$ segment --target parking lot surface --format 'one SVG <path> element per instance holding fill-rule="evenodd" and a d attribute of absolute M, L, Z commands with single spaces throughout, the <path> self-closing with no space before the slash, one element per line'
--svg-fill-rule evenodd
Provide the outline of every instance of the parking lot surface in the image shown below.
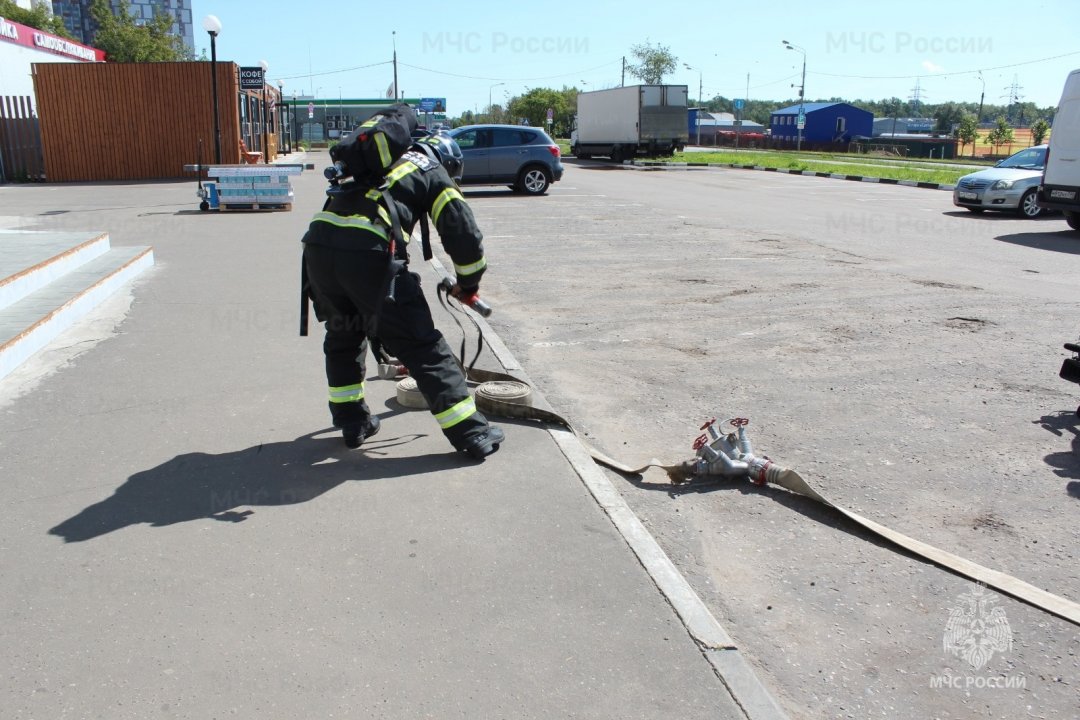
<path fill-rule="evenodd" d="M 544 198 L 525 198 L 500 190 L 469 191 L 492 264 L 483 289 L 496 310 L 491 322 L 550 400 L 603 450 L 624 460 L 688 458 L 700 425 L 709 418 L 749 417 L 756 450 L 800 472 L 839 503 L 897 530 L 1074 600 L 1080 599 L 1080 448 L 1077 387 L 1057 378 L 1066 342 L 1080 334 L 1080 237 L 1055 215 L 1031 222 L 1007 215 L 975 216 L 953 206 L 949 192 L 734 170 L 656 172 L 569 161 L 565 178 Z M 746 652 L 793 716 L 811 718 L 998 718 L 1075 716 L 1080 649 L 1077 627 L 996 593 L 1011 630 L 1011 645 L 978 668 L 942 646 L 950 614 L 972 591 L 972 583 L 887 546 L 828 510 L 784 493 L 731 482 L 702 483 L 674 491 L 660 472 L 634 481 L 614 476 L 629 501 Z"/>

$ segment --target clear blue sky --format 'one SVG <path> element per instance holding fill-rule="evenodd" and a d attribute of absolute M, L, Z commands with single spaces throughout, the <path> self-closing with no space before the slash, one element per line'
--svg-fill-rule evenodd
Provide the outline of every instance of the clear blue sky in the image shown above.
<path fill-rule="evenodd" d="M 954 2 L 949 1 L 789 3 L 783 0 L 735 10 L 728 3 L 611 1 L 545 2 L 412 2 L 411 15 L 391 14 L 394 4 L 279 0 L 193 0 L 197 53 L 210 45 L 200 19 L 214 13 L 224 24 L 218 40 L 218 58 L 250 66 L 267 59 L 271 81 L 284 80 L 286 95 L 314 92 L 324 98 L 384 97 L 392 79 L 391 60 L 396 39 L 399 85 L 407 97 L 445 97 L 451 116 L 468 109 L 484 111 L 490 94 L 496 104 L 529 88 L 575 86 L 587 90 L 619 85 L 621 59 L 633 44 L 648 41 L 665 45 L 679 58 L 679 69 L 664 81 L 689 85 L 691 98 L 698 96 L 699 70 L 705 96 L 743 97 L 748 83 L 750 98 L 782 100 L 795 97 L 803 56 L 782 46 L 784 39 L 806 50 L 808 99 L 837 96 L 852 99 L 910 98 L 918 82 L 924 102 L 978 101 L 983 86 L 974 70 L 982 70 L 986 103 L 1006 104 L 1014 78 L 1022 100 L 1056 106 L 1067 72 L 1080 67 L 1080 2 L 1069 0 Z M 358 8 L 377 10 L 378 16 L 361 16 Z"/>

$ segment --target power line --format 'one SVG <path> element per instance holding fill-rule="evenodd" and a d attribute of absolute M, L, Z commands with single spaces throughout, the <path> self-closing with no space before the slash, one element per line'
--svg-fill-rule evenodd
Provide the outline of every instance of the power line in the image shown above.
<path fill-rule="evenodd" d="M 387 61 L 360 66 L 335 70 L 326 71 L 315 73 L 309 73 L 287 76 L 278 76 L 282 80 L 287 80 L 312 77 L 335 74 L 392 64 L 392 61 Z"/>
<path fill-rule="evenodd" d="M 488 77 L 480 76 L 473 76 L 454 73 L 403 63 L 398 64 L 414 69 L 441 75 L 472 80 L 492 81 L 515 82 L 527 82 L 543 80 L 563 78 L 599 70 L 621 62 L 621 58 L 594 67 L 557 75 L 523 78 Z"/>
<path fill-rule="evenodd" d="M 810 74 L 848 79 L 887 80 L 885 79 L 904 80 L 923 78 L 942 78 L 952 76 L 977 74 L 978 73 L 1024 66 L 1079 55 L 1080 51 L 1076 51 L 1059 55 L 1011 64 L 979 69 L 938 73 L 925 73 L 917 75 L 887 76 L 851 75 L 810 71 Z"/>
<path fill-rule="evenodd" d="M 749 89 L 754 90 L 767 87 L 792 80 L 799 77 L 799 72 L 773 81 L 752 85 Z M 730 97 L 726 92 L 722 92 L 720 88 L 708 87 L 704 90 L 712 92 L 714 96 Z M 733 98 L 741 97 L 741 93 L 745 91 L 742 87 L 729 95 Z"/>

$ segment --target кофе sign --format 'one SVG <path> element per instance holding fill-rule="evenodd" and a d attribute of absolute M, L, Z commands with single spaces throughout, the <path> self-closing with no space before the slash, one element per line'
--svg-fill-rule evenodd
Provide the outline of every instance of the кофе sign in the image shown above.
<path fill-rule="evenodd" d="M 259 66 L 254 67 L 240 67 L 240 88 L 243 90 L 262 90 L 264 83 L 263 69 Z"/>

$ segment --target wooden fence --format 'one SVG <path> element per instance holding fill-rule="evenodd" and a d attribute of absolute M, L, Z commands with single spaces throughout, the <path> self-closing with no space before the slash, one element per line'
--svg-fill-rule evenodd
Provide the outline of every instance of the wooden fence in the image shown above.
<path fill-rule="evenodd" d="M 34 112 L 31 96 L 0 96 L 0 183 L 18 181 L 42 180 L 45 174 L 39 121 Z"/>
<path fill-rule="evenodd" d="M 42 63 L 33 65 L 34 85 L 38 103 L 46 178 L 51 182 L 188 178 L 182 169 L 185 164 L 214 162 L 214 136 L 210 62 L 180 62 L 176 63 Z M 222 163 L 240 163 L 240 125 L 237 111 L 238 79 L 236 64 L 221 61 L 217 65 L 218 99 Z"/>

